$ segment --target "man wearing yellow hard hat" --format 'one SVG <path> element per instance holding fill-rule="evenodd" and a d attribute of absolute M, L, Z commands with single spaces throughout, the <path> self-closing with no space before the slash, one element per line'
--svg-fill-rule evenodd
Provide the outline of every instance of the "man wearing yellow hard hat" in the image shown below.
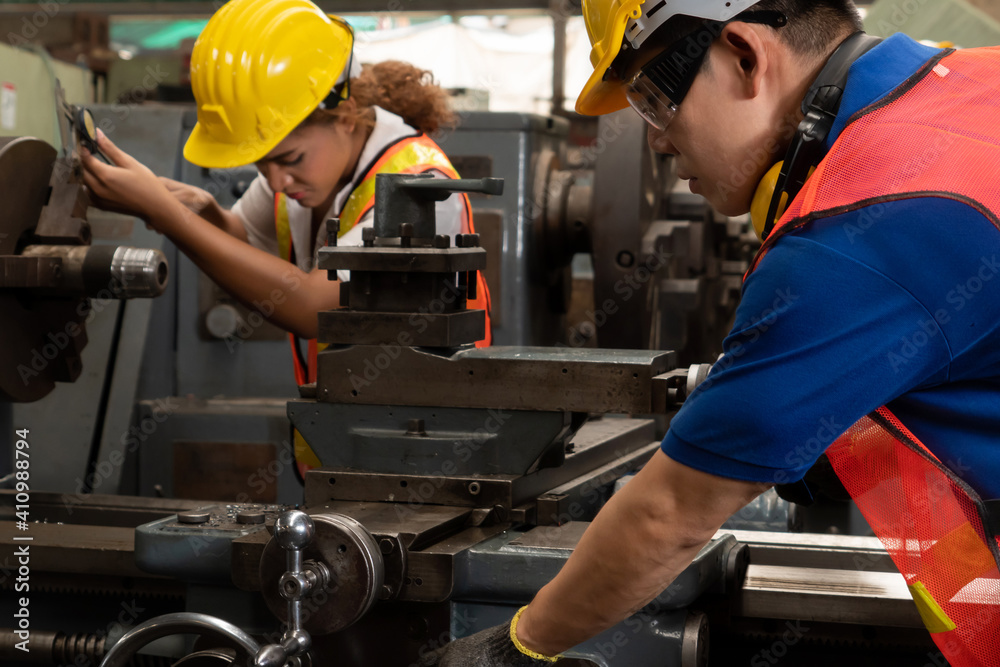
<path fill-rule="evenodd" d="M 805 474 L 823 455 L 903 574 L 918 611 L 949 664 L 964 667 L 995 664 L 1000 653 L 1000 580 L 996 500 L 1000 493 L 1000 138 L 1000 48 L 946 49 L 922 45 L 901 34 L 880 41 L 865 34 L 851 0 L 582 0 L 594 70 L 576 105 L 581 114 L 605 114 L 631 106 L 647 122 L 650 147 L 673 156 L 677 174 L 721 212 L 734 216 L 750 212 L 763 244 L 745 279 L 742 300 L 721 358 L 675 416 L 659 452 L 600 512 L 559 574 L 510 623 L 481 631 L 425 656 L 423 665 L 492 667 L 543 665 L 630 616 L 666 589 L 726 520 L 762 491 L 777 484 L 785 496 L 808 502 L 817 490 Z M 975 585 L 975 606 L 959 592 Z"/>
<path fill-rule="evenodd" d="M 191 62 L 191 79 L 199 120 L 183 150 L 186 159 L 205 168 L 227 168 L 256 163 L 260 173 L 231 211 L 223 210 L 206 191 L 166 179 L 159 179 L 101 134 L 97 145 L 113 164 L 107 165 L 88 155 L 84 157 L 85 181 L 99 206 L 139 216 L 166 235 L 221 287 L 297 338 L 316 339 L 318 311 L 336 308 L 340 302 L 340 281 L 328 281 L 327 272 L 315 269 L 318 250 L 327 242 L 326 220 L 339 217 L 340 244 L 361 245 L 362 228 L 372 224 L 375 176 L 379 173 L 427 173 L 444 178 L 459 177 L 443 151 L 427 136 L 453 120 L 445 92 L 433 83 L 430 73 L 397 61 L 362 67 L 355 56 L 353 30 L 340 18 L 328 16 L 308 0 L 230 0 L 211 18 L 194 46 Z M 437 233 L 450 235 L 472 232 L 471 209 L 466 195 L 457 195 L 437 204 Z M 305 353 L 293 338 L 296 378 L 300 385 L 315 380 L 315 341 Z M 469 305 L 486 309 L 487 291 L 480 289 L 480 300 Z"/>

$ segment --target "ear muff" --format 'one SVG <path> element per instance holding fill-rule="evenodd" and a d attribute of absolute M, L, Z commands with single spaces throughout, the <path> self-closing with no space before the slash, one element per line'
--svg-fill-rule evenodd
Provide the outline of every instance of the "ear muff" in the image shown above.
<path fill-rule="evenodd" d="M 766 235 L 765 230 L 770 231 L 769 227 L 773 227 L 774 223 L 783 216 L 789 203 L 789 192 L 784 188 L 778 188 L 784 161 L 780 161 L 771 167 L 758 184 L 752 200 L 750 212 L 751 221 L 757 238 L 763 241 Z M 774 218 L 769 220 L 768 214 L 774 197 L 779 197 Z M 809 165 L 807 178 L 811 176 L 817 165 Z"/>
<path fill-rule="evenodd" d="M 776 189 L 782 167 L 784 163 L 780 161 L 773 166 L 764 176 L 756 188 L 751 204 L 750 215 L 753 228 L 758 239 L 763 240 L 765 227 L 767 226 L 768 214 L 772 200 L 776 195 Z M 781 218 L 787 205 L 787 193 L 783 191 L 780 195 L 782 199 L 779 203 L 777 217 Z"/>
<path fill-rule="evenodd" d="M 756 234 L 762 241 L 767 238 L 783 215 L 792 199 L 796 196 L 826 154 L 826 140 L 835 120 L 851 65 L 861 56 L 882 41 L 858 31 L 843 41 L 833 53 L 809 90 L 801 105 L 803 116 L 784 159 L 771 167 L 759 183 L 751 204 L 751 220 Z"/>

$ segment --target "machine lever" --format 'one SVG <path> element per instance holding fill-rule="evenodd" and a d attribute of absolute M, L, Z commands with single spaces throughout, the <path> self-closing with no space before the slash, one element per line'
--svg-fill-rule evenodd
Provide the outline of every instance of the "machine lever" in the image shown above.
<path fill-rule="evenodd" d="M 303 629 L 302 612 L 302 602 L 312 591 L 324 588 L 329 581 L 330 572 L 323 564 L 313 562 L 303 563 L 303 551 L 310 543 L 315 535 L 315 525 L 307 513 L 297 510 L 290 510 L 280 515 L 275 523 L 274 537 L 278 545 L 287 551 L 287 571 L 280 579 L 280 592 L 288 601 L 288 627 L 279 643 L 262 646 L 254 658 L 254 667 L 283 667 L 289 658 L 305 654 L 311 647 L 311 636 Z"/>
<path fill-rule="evenodd" d="M 411 175 L 396 182 L 397 187 L 418 191 L 423 198 L 435 200 L 444 200 L 453 193 L 477 193 L 493 195 L 503 195 L 504 183 L 503 178 L 457 179 L 442 179 L 430 177 L 423 175 Z"/>

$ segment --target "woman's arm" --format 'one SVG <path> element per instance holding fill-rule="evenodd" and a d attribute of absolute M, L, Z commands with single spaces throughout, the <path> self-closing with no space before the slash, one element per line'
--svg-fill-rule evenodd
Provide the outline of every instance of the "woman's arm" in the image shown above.
<path fill-rule="evenodd" d="M 167 189 L 173 195 L 190 210 L 241 241 L 248 241 L 247 233 L 242 221 L 236 214 L 222 207 L 212 195 L 204 189 L 161 176 L 160 181 Z"/>
<path fill-rule="evenodd" d="M 142 217 L 154 228 L 167 236 L 214 281 L 248 307 L 254 309 L 271 322 L 301 337 L 315 338 L 318 330 L 317 313 L 339 306 L 339 282 L 328 280 L 326 271 L 314 270 L 308 274 L 283 259 L 253 247 L 195 213 L 181 203 L 149 169 L 121 150 L 99 132 L 98 145 L 113 164 L 108 166 L 87 153 L 83 154 L 84 180 L 98 206 Z"/>

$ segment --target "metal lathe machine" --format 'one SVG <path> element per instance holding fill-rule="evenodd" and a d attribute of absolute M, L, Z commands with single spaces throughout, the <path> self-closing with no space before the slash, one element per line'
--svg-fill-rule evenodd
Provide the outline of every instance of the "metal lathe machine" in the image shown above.
<path fill-rule="evenodd" d="M 287 342 L 254 310 L 232 301 L 168 243 L 133 223 L 88 209 L 75 148 L 89 121 L 67 104 L 63 151 L 31 138 L 0 138 L 0 355 L 0 419 L 5 487 L 0 493 L 0 663 L 7 665 L 261 665 L 407 666 L 446 641 L 505 621 L 557 572 L 600 507 L 655 452 L 671 415 L 707 373 L 738 302 L 740 279 L 755 248 L 744 221 L 718 217 L 697 197 L 675 190 L 669 162 L 648 152 L 642 125 L 626 113 L 602 118 L 589 142 L 572 143 L 565 120 L 518 114 L 466 114 L 459 129 L 438 139 L 465 178 L 455 181 L 380 175 L 374 226 L 359 247 L 326 246 L 318 268 L 351 271 L 342 309 L 321 313 L 317 382 L 296 387 Z M 935 664 L 935 653 L 902 579 L 847 503 L 789 504 L 770 491 L 733 517 L 668 590 L 625 622 L 567 653 L 564 665 L 687 667 L 744 664 Z M 180 160 L 180 149 L 195 120 L 190 109 L 94 108 L 92 121 L 159 173 L 204 187 L 228 204 L 246 187 L 253 170 L 200 170 Z M 477 234 L 438 236 L 432 203 L 461 191 L 473 198 Z M 486 317 L 468 307 L 479 270 L 490 286 L 494 347 L 478 349 Z M 321 464 L 300 475 L 291 453 L 296 437 L 307 443 Z M 144 250 L 115 243 L 122 237 L 143 239 Z"/>

